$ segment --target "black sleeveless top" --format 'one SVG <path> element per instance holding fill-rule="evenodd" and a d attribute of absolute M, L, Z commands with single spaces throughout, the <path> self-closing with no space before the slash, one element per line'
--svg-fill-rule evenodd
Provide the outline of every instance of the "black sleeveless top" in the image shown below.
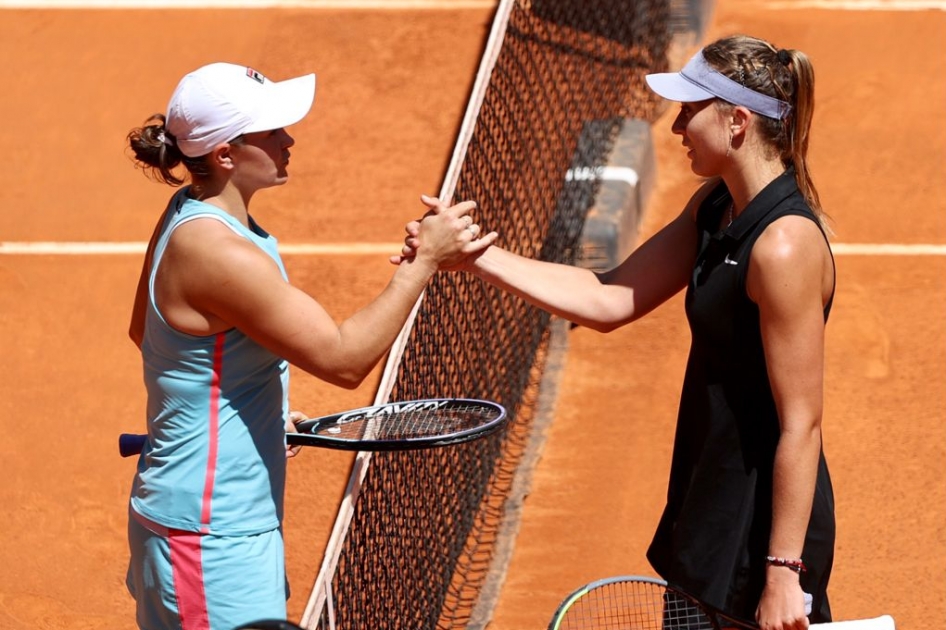
<path fill-rule="evenodd" d="M 697 211 L 698 251 L 685 302 L 692 339 L 680 403 L 666 506 L 647 556 L 661 577 L 723 612 L 752 621 L 763 589 L 772 517 L 774 456 L 781 430 L 764 359 L 758 308 L 747 296 L 746 279 L 752 246 L 767 226 L 780 217 L 797 214 L 818 222 L 796 185 L 791 168 L 761 191 L 728 228 L 718 229 L 732 201 L 728 190 L 721 181 Z M 813 595 L 812 623 L 831 621 L 826 589 L 833 560 L 835 529 L 833 492 L 823 452 L 820 459 L 812 513 L 802 556 L 809 570 L 800 576 L 804 591 Z M 832 301 L 823 309 L 826 322 Z"/>

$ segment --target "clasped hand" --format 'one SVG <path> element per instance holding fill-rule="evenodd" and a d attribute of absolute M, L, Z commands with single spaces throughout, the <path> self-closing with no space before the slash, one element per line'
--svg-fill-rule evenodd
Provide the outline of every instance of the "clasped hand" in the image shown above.
<path fill-rule="evenodd" d="M 476 207 L 476 203 L 472 201 L 464 201 L 452 206 L 436 198 L 421 195 L 421 201 L 429 208 L 422 219 L 409 222 L 405 227 L 406 234 L 405 243 L 400 254 L 391 257 L 391 263 L 396 264 L 417 258 L 425 257 L 434 260 L 440 270 L 453 270 L 460 269 L 473 257 L 488 248 L 498 237 L 496 231 L 481 235 L 481 228 L 474 220 L 471 213 Z"/>

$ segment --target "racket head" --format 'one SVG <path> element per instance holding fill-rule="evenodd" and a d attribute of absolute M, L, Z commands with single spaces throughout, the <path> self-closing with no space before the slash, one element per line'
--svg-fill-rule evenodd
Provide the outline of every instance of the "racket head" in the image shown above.
<path fill-rule="evenodd" d="M 312 446 L 353 451 L 390 451 L 423 449 L 459 444 L 484 437 L 504 426 L 507 416 L 505 407 L 493 401 L 467 398 L 431 398 L 389 403 L 357 409 L 303 421 L 296 424 L 297 432 L 287 432 L 287 443 L 294 445 Z"/>
<path fill-rule="evenodd" d="M 717 628 L 712 617 L 695 600 L 671 588 L 663 579 L 634 575 L 626 575 L 597 580 L 577 589 L 564 599 L 553 615 L 547 630 L 713 630 Z"/>
<path fill-rule="evenodd" d="M 577 589 L 564 599 L 555 612 L 547 630 L 758 630 L 757 624 L 728 616 L 705 605 L 686 593 L 669 585 L 663 579 L 632 575 L 625 575 L 597 580 Z M 810 625 L 811 630 L 895 630 L 895 622 L 889 614 L 874 618 L 843 621 Z"/>

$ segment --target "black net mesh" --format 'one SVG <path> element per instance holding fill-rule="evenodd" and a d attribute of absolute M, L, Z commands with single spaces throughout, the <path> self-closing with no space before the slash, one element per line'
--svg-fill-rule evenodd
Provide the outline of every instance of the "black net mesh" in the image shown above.
<path fill-rule="evenodd" d="M 464 273 L 441 273 L 430 285 L 407 343 L 390 397 L 392 401 L 429 397 L 489 398 L 504 405 L 512 417 L 503 431 L 471 443 L 426 451 L 374 454 L 331 582 L 336 628 L 347 630 L 466 628 L 490 565 L 508 494 L 532 427 L 549 334 L 550 316 Z M 498 230 L 502 246 L 530 257 L 575 264 L 584 218 L 596 195 L 595 179 L 575 177 L 576 171 L 604 166 L 623 119 L 654 120 L 660 103 L 644 86 L 645 73 L 665 70 L 671 35 L 671 0 L 520 0 L 515 3 L 460 171 L 453 198 L 478 201 L 477 220 L 485 230 Z M 316 612 L 319 627 L 328 628 L 325 609 Z"/>

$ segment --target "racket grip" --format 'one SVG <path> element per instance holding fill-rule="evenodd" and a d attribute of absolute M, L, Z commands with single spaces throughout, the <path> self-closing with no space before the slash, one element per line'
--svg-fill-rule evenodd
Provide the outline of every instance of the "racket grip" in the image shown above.
<path fill-rule="evenodd" d="M 125 433 L 119 435 L 119 452 L 122 457 L 130 457 L 141 453 L 147 438 L 147 434 L 131 434 Z"/>

